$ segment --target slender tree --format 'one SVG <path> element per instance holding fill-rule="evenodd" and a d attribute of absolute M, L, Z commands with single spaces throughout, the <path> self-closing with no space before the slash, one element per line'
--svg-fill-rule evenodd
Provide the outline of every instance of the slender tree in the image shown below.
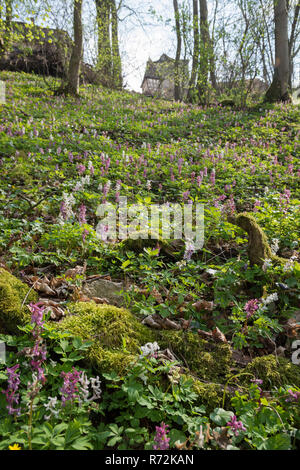
<path fill-rule="evenodd" d="M 209 36 L 208 13 L 207 0 L 199 0 L 200 4 L 200 58 L 198 78 L 198 83 L 197 87 L 200 101 L 204 103 L 207 99 L 208 84 L 209 64 L 209 60 L 210 52 L 209 54 L 210 44 Z"/>
<path fill-rule="evenodd" d="M 122 88 L 123 83 L 122 76 L 122 69 L 120 51 L 119 47 L 118 28 L 118 14 L 116 4 L 116 0 L 111 0 L 111 23 L 112 35 L 111 33 L 112 39 L 112 76 L 113 86 L 116 88 Z"/>
<path fill-rule="evenodd" d="M 175 87 L 174 91 L 175 101 L 179 101 L 181 96 L 180 85 L 180 61 L 182 45 L 182 39 L 180 23 L 180 14 L 179 10 L 178 1 L 177 0 L 173 0 L 173 5 L 175 17 L 175 22 L 177 42 L 175 62 Z"/>
<path fill-rule="evenodd" d="M 190 77 L 188 96 L 189 101 L 192 101 L 195 88 L 196 84 L 197 72 L 199 60 L 200 39 L 199 24 L 199 17 L 198 0 L 193 0 L 193 51 L 192 64 L 191 79 Z"/>
<path fill-rule="evenodd" d="M 119 46 L 118 29 L 118 12 L 116 4 L 116 0 L 95 0 L 96 5 L 98 32 L 98 61 L 97 68 L 99 72 L 99 76 L 101 83 L 105 86 L 116 88 L 122 88 L 122 70 Z"/>
<path fill-rule="evenodd" d="M 292 80 L 294 68 L 294 59 L 299 51 L 299 49 L 295 51 L 295 45 L 296 43 L 297 31 L 299 35 L 299 31 L 298 24 L 300 17 L 300 0 L 298 0 L 295 6 L 292 24 L 291 28 L 291 32 L 289 42 L 289 86 L 291 90 L 292 88 Z"/>
<path fill-rule="evenodd" d="M 287 0 L 274 0 L 274 12 L 275 34 L 275 60 L 273 78 L 272 83 L 265 96 L 265 100 L 269 102 L 280 101 L 290 101 L 289 84 L 290 62 L 289 49 L 288 26 L 288 15 Z"/>
<path fill-rule="evenodd" d="M 112 68 L 112 49 L 110 32 L 111 16 L 111 0 L 96 0 L 97 23 L 98 29 L 98 59 L 97 68 L 99 72 L 101 83 L 105 86 L 111 86 Z"/>
<path fill-rule="evenodd" d="M 56 92 L 59 94 L 70 94 L 78 97 L 79 92 L 80 76 L 80 66 L 82 61 L 83 49 L 83 39 L 82 16 L 82 0 L 74 0 L 73 11 L 73 19 L 74 39 L 70 61 L 69 66 L 67 79 L 67 83 L 62 85 L 60 89 Z"/>

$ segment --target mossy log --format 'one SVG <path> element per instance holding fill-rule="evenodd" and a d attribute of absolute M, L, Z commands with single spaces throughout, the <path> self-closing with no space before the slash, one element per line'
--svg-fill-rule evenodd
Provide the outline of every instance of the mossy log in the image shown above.
<path fill-rule="evenodd" d="M 285 262 L 285 260 L 273 254 L 268 242 L 268 240 L 265 234 L 262 229 L 251 214 L 245 212 L 237 215 L 236 217 L 228 217 L 229 222 L 238 226 L 244 230 L 248 235 L 249 241 L 248 248 L 248 252 L 249 260 L 251 265 L 257 265 L 262 267 L 266 259 L 270 259 L 276 263 Z"/>

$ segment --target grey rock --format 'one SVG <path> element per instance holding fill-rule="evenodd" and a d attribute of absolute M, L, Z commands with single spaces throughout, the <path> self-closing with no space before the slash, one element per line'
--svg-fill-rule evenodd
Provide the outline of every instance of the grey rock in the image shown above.
<path fill-rule="evenodd" d="M 91 282 L 86 282 L 83 288 L 83 293 L 88 297 L 92 299 L 93 297 L 104 298 L 110 303 L 108 304 L 114 305 L 120 307 L 124 305 L 124 298 L 121 292 L 125 291 L 125 287 L 122 282 L 118 283 L 103 279 L 97 279 Z"/>

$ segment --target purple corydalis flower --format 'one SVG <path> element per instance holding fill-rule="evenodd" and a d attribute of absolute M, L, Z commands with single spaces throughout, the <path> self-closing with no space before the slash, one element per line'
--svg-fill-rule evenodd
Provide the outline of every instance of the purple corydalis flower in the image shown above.
<path fill-rule="evenodd" d="M 154 439 L 155 444 L 153 445 L 153 449 L 156 450 L 168 450 L 169 448 L 169 444 L 170 438 L 167 438 L 167 435 L 170 431 L 166 428 L 170 427 L 163 422 L 162 421 L 161 426 L 156 426 L 156 433 Z"/>
<path fill-rule="evenodd" d="M 16 365 L 6 370 L 8 377 L 8 386 L 7 390 L 2 390 L 6 397 L 7 403 L 8 414 L 11 415 L 15 414 L 18 415 L 20 414 L 20 408 L 14 408 L 14 404 L 19 404 L 19 397 L 18 390 L 20 382 L 20 375 L 17 371 L 19 368 L 19 364 Z"/>
<path fill-rule="evenodd" d="M 31 323 L 35 325 L 37 327 L 42 328 L 44 323 L 43 320 L 43 316 L 45 308 L 44 306 L 39 303 L 33 304 L 32 302 L 29 306 L 29 308 L 31 312 Z"/>
<path fill-rule="evenodd" d="M 61 377 L 63 377 L 64 381 L 62 388 L 60 390 L 62 397 L 62 405 L 65 406 L 67 402 L 72 402 L 77 398 L 79 397 L 78 392 L 79 391 L 78 386 L 79 383 L 81 378 L 81 373 L 78 371 L 73 367 L 73 372 L 69 372 L 67 373 L 63 372 L 61 373 Z"/>
<path fill-rule="evenodd" d="M 43 363 L 46 359 L 47 352 L 41 336 L 42 331 L 44 327 L 43 315 L 44 313 L 45 307 L 39 303 L 35 304 L 31 303 L 29 306 L 31 313 L 31 322 L 34 326 L 32 332 L 32 334 L 35 339 L 35 344 L 31 350 L 30 355 L 31 359 L 30 364 L 32 368 L 37 374 L 37 381 L 39 381 L 43 384 L 47 381 L 42 366 Z M 33 384 L 34 389 L 35 384 Z"/>
<path fill-rule="evenodd" d="M 82 234 L 82 238 L 83 242 L 85 242 L 86 238 L 89 233 L 90 232 L 86 229 L 85 228 Z"/>
<path fill-rule="evenodd" d="M 82 203 L 79 209 L 79 221 L 81 225 L 86 223 L 86 213 L 87 209 L 85 205 L 83 204 Z"/>
<path fill-rule="evenodd" d="M 296 391 L 296 392 L 290 389 L 289 388 L 288 392 L 290 396 L 286 399 L 286 402 L 291 402 L 300 401 L 300 392 L 298 391 Z"/>
<path fill-rule="evenodd" d="M 245 312 L 246 310 L 247 316 L 246 318 L 248 319 L 254 314 L 257 309 L 258 311 L 259 305 L 259 300 L 257 299 L 251 299 L 245 304 L 244 308 Z"/>
<path fill-rule="evenodd" d="M 77 164 L 77 170 L 79 174 L 80 175 L 81 175 L 85 172 L 86 168 L 83 164 Z"/>

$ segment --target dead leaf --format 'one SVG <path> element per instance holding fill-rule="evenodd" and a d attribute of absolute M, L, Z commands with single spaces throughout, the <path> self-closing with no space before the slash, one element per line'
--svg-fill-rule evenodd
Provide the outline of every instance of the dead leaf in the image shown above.
<path fill-rule="evenodd" d="M 150 295 L 155 299 L 158 304 L 159 304 L 163 303 L 163 299 L 162 296 L 159 291 L 155 288 L 151 291 Z"/>
<path fill-rule="evenodd" d="M 224 427 L 222 427 L 220 432 L 213 430 L 212 435 L 213 433 L 213 438 L 217 443 L 222 450 L 226 450 L 227 448 L 232 442 L 231 438 L 228 435 L 228 428 Z"/>
<path fill-rule="evenodd" d="M 65 274 L 64 276 L 67 280 L 68 278 L 72 279 L 75 279 L 76 277 L 76 276 L 80 275 L 80 276 L 84 275 L 86 269 L 86 265 L 82 266 L 77 266 L 74 268 L 68 269 Z"/>
<path fill-rule="evenodd" d="M 44 281 L 38 282 L 40 281 L 36 281 L 35 283 L 34 281 L 34 288 L 38 291 L 44 293 L 48 295 L 55 296 L 55 291 L 50 288 L 48 284 Z"/>
<path fill-rule="evenodd" d="M 195 308 L 195 310 L 198 312 L 200 312 L 204 310 L 209 311 L 213 311 L 214 305 L 215 304 L 211 301 L 200 300 L 191 305 Z"/>
<path fill-rule="evenodd" d="M 227 340 L 224 334 L 220 331 L 218 327 L 216 327 L 212 332 L 212 336 L 215 341 L 219 343 L 227 343 Z"/>

